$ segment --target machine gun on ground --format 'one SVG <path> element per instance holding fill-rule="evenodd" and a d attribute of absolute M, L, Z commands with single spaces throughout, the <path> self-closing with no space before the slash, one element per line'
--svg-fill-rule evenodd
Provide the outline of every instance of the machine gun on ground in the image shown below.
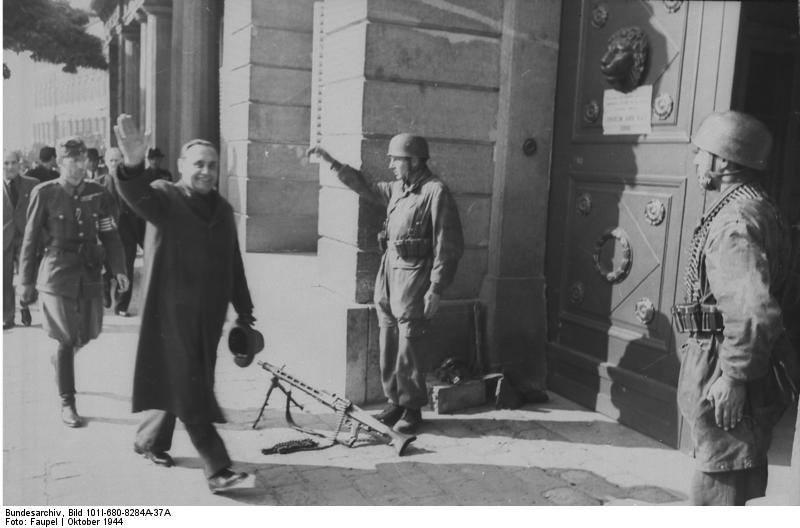
<path fill-rule="evenodd" d="M 327 438 L 331 441 L 331 445 L 338 442 L 351 448 L 356 441 L 360 430 L 364 429 L 385 437 L 394 448 L 399 456 L 403 455 L 408 444 L 415 440 L 416 436 L 400 433 L 380 422 L 347 399 L 310 386 L 275 366 L 263 361 L 258 361 L 261 367 L 272 374 L 271 383 L 260 411 L 252 427 L 255 429 L 263 414 L 273 390 L 278 387 L 286 396 L 286 404 L 285 417 L 288 424 L 292 427 L 304 433 Z M 284 382 L 304 392 L 326 406 L 334 410 L 340 418 L 336 431 L 332 434 L 300 426 L 295 423 L 289 410 L 292 404 L 303 410 L 303 406 L 296 401 L 290 391 L 280 383 Z M 348 422 L 351 429 L 350 437 L 343 441 L 338 439 L 340 432 Z"/>

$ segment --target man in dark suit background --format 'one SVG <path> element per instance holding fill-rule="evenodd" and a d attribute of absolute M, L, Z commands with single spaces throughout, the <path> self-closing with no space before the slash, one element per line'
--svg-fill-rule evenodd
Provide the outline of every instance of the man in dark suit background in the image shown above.
<path fill-rule="evenodd" d="M 3 207 L 3 329 L 9 329 L 15 326 L 15 294 L 13 284 L 14 267 L 17 260 L 26 221 L 26 213 L 31 192 L 40 181 L 20 174 L 20 156 L 15 152 L 4 153 Z M 27 306 L 21 306 L 21 322 L 26 326 L 31 325 L 31 315 Z"/>

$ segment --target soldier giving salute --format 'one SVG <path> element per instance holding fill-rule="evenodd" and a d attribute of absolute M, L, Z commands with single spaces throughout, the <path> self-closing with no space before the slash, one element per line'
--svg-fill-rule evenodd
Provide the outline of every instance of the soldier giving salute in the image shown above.
<path fill-rule="evenodd" d="M 103 317 L 102 291 L 103 285 L 101 273 L 106 252 L 121 290 L 127 290 L 130 282 L 124 272 L 124 254 L 112 213 L 112 198 L 101 184 L 86 179 L 87 150 L 83 141 L 76 137 L 61 139 L 55 149 L 60 172 L 59 178 L 39 185 L 32 191 L 20 255 L 20 299 L 27 305 L 36 299 L 37 289 L 40 295 L 44 329 L 58 344 L 55 361 L 57 383 L 62 405 L 62 420 L 68 427 L 81 427 L 84 422 L 77 412 L 75 402 L 74 355 L 79 348 L 100 334 Z M 44 246 L 44 253 L 36 278 L 37 250 Z"/>

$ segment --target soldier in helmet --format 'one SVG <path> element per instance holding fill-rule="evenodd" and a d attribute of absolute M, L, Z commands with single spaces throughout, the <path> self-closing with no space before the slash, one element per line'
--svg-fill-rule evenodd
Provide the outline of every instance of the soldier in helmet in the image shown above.
<path fill-rule="evenodd" d="M 789 235 L 778 211 L 761 186 L 761 173 L 766 167 L 772 144 L 771 134 L 761 122 L 743 112 L 728 111 L 708 116 L 692 139 L 697 151 L 694 161 L 700 186 L 705 190 L 720 190 L 720 197 L 703 215 L 691 241 L 689 264 L 686 273 L 686 300 L 672 309 L 678 331 L 690 334 L 681 351 L 681 368 L 678 386 L 678 404 L 685 419 L 691 428 L 696 466 L 690 490 L 692 504 L 698 505 L 743 505 L 747 500 L 765 495 L 767 480 L 767 455 L 773 428 L 787 405 L 787 380 L 783 359 L 791 353 L 785 333 L 779 299 L 788 268 Z"/>
<path fill-rule="evenodd" d="M 112 210 L 111 197 L 102 185 L 86 178 L 87 150 L 82 139 L 71 137 L 60 141 L 57 147 L 57 158 L 60 171 L 60 178 L 37 185 L 31 194 L 20 257 L 19 276 L 21 301 L 28 304 L 34 301 L 37 289 L 41 300 L 44 330 L 59 343 L 55 359 L 58 389 L 62 402 L 62 420 L 68 427 L 81 427 L 84 421 L 77 413 L 75 401 L 74 355 L 79 348 L 100 334 L 103 316 L 101 272 L 105 253 L 110 255 L 111 266 L 122 289 L 127 289 L 129 283 L 124 271 L 124 257 Z M 44 254 L 39 265 L 39 247 L 44 247 Z"/>
<path fill-rule="evenodd" d="M 422 420 L 421 409 L 427 402 L 427 389 L 425 384 L 427 331 L 429 321 L 437 311 L 442 292 L 452 281 L 463 250 L 462 228 L 456 205 L 446 185 L 426 167 L 429 154 L 427 141 L 423 137 L 405 133 L 393 136 L 388 147 L 389 167 L 395 174 L 394 182 L 372 182 L 361 172 L 339 162 L 320 146 L 310 148 L 308 154 L 316 154 L 328 163 L 343 183 L 363 197 L 386 208 L 386 219 L 378 240 L 383 254 L 376 280 L 374 299 L 378 315 L 380 362 L 383 389 L 389 404 L 377 418 L 387 425 L 407 434 L 415 432 Z"/>

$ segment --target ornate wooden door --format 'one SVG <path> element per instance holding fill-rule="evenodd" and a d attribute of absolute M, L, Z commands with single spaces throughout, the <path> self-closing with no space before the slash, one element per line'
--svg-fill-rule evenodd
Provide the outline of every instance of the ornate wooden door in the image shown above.
<path fill-rule="evenodd" d="M 709 112 L 729 108 L 740 9 L 737 2 L 691 2 L 650 0 L 585 0 L 563 2 L 556 121 L 547 248 L 549 386 L 561 394 L 609 415 L 672 446 L 678 446 L 681 433 L 674 388 L 678 377 L 677 341 L 668 315 L 676 297 L 681 297 L 685 253 L 683 249 L 704 203 L 695 181 L 690 135 Z M 650 133 L 604 135 L 604 92 L 613 85 L 623 90 L 651 85 Z M 615 77 L 610 58 L 628 46 L 636 50 L 630 56 L 618 56 L 623 76 Z"/>

